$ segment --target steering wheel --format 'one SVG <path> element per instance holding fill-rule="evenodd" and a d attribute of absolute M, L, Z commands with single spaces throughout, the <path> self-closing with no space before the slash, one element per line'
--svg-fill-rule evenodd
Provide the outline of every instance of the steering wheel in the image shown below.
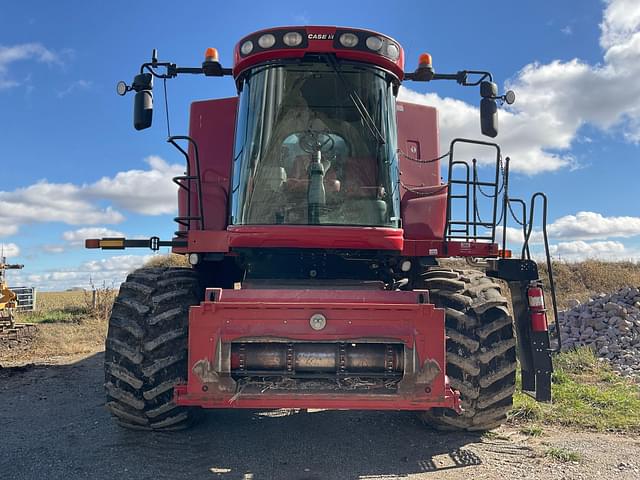
<path fill-rule="evenodd" d="M 299 136 L 299 145 L 302 150 L 308 153 L 320 152 L 325 153 L 330 151 L 335 147 L 335 142 L 331 135 L 323 132 L 309 130 Z"/>

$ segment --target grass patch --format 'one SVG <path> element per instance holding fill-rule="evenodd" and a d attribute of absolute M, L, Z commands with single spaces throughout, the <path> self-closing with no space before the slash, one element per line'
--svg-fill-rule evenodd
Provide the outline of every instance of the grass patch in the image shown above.
<path fill-rule="evenodd" d="M 542 436 L 544 432 L 542 428 L 536 425 L 526 425 L 519 430 L 521 434 L 533 437 L 538 437 Z"/>
<path fill-rule="evenodd" d="M 35 323 L 37 328 L 33 337 L 27 342 L 17 346 L 0 348 L 0 362 L 19 363 L 39 361 L 45 358 L 91 353 L 103 349 L 111 309 L 116 293 L 114 289 L 104 286 L 96 289 L 95 303 L 92 291 L 50 292 L 38 293 L 36 304 L 37 311 L 31 312 L 16 313 L 16 321 L 21 322 Z"/>
<path fill-rule="evenodd" d="M 41 324 L 56 323 L 79 323 L 81 319 L 90 313 L 90 309 L 85 300 L 85 296 L 83 291 L 71 291 L 67 292 L 43 292 L 37 294 L 36 303 L 36 310 L 31 312 L 16 312 L 16 321 L 21 322 Z"/>
<path fill-rule="evenodd" d="M 69 308 L 44 311 L 25 312 L 16 316 L 16 320 L 19 322 L 43 324 L 50 323 L 77 323 L 88 313 L 87 310 L 81 307 L 69 307 Z"/>
<path fill-rule="evenodd" d="M 514 421 L 531 421 L 544 424 L 556 424 L 602 431 L 640 432 L 640 386 L 613 373 L 608 364 L 600 361 L 590 349 L 582 348 L 555 356 L 552 383 L 553 402 L 549 404 L 539 403 L 527 395 L 521 392 L 519 383 L 514 399 L 514 406 L 509 417 Z"/>
<path fill-rule="evenodd" d="M 565 448 L 557 447 L 551 447 L 546 449 L 544 453 L 546 457 L 551 458 L 554 460 L 561 462 L 577 462 L 581 461 L 582 457 L 579 453 Z"/>

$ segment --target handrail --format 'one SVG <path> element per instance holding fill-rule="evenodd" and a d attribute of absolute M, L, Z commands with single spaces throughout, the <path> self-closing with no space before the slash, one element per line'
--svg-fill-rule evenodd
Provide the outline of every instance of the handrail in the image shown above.
<path fill-rule="evenodd" d="M 194 179 L 196 180 L 197 192 L 198 210 L 199 216 L 191 216 L 191 199 L 189 194 L 187 202 L 187 217 L 176 217 L 176 222 L 190 228 L 190 222 L 193 218 L 199 220 L 201 230 L 205 229 L 204 219 L 202 187 L 198 146 L 196 141 L 189 136 L 184 135 L 182 136 L 171 136 L 166 140 L 182 153 L 185 157 L 187 164 L 186 176 L 182 177 L 190 182 Z M 194 149 L 196 174 L 192 177 L 190 170 L 190 161 L 188 153 L 176 141 L 179 140 L 186 140 Z M 177 219 L 183 219 L 188 221 L 187 226 Z M 191 191 L 189 187 L 179 184 L 183 188 L 184 188 L 190 193 Z"/>
<path fill-rule="evenodd" d="M 461 138 L 456 138 L 450 143 L 448 173 L 448 188 L 445 232 L 447 240 L 460 239 L 461 235 L 453 235 L 453 233 L 462 233 L 462 229 L 454 232 L 451 225 L 464 225 L 465 240 L 490 240 L 491 243 L 495 243 L 495 231 L 497 216 L 498 197 L 501 191 L 500 184 L 501 152 L 499 144 L 490 142 Z M 496 151 L 495 181 L 480 182 L 477 173 L 477 159 L 472 159 L 472 166 L 465 161 L 454 160 L 454 152 L 455 146 L 460 143 L 493 147 Z M 478 189 L 484 195 L 493 199 L 492 220 L 483 222 L 477 207 Z M 452 200 L 457 198 L 466 200 L 466 217 L 464 222 L 452 221 Z M 453 178 L 454 168 L 458 165 L 463 165 L 466 169 L 466 180 L 457 180 Z M 462 195 L 452 195 L 452 189 L 453 184 L 461 184 L 466 186 L 466 193 Z M 483 226 L 490 230 L 490 236 L 478 236 L 477 226 Z M 481 186 L 490 187 L 494 189 L 493 195 L 489 195 L 482 192 Z M 470 210 L 473 206 L 473 221 L 470 221 Z"/>
<path fill-rule="evenodd" d="M 527 231 L 525 237 L 521 255 L 524 259 L 525 251 L 528 251 L 528 245 L 532 233 L 536 199 L 541 197 L 542 201 L 542 230 L 547 268 L 554 318 L 556 325 L 557 348 L 551 349 L 552 353 L 557 353 L 561 351 L 562 344 L 557 305 L 554 279 L 551 261 L 547 231 L 547 226 L 548 200 L 546 195 L 542 192 L 537 192 L 532 195 L 530 203 L 530 213 Z"/>

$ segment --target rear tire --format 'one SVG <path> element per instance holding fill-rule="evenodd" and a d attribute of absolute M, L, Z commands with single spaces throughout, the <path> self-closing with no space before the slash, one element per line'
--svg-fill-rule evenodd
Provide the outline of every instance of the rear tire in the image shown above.
<path fill-rule="evenodd" d="M 452 388 L 459 391 L 463 410 L 461 416 L 448 409 L 434 409 L 420 414 L 421 418 L 437 429 L 447 430 L 485 431 L 503 424 L 513 403 L 512 399 L 515 388 L 516 356 L 513 321 L 507 309 L 508 301 L 501 293 L 501 288 L 495 279 L 487 277 L 483 272 L 472 270 L 457 270 L 434 268 L 423 274 L 424 286 L 430 293 L 430 301 L 438 307 L 445 309 L 447 363 L 446 370 Z"/>
<path fill-rule="evenodd" d="M 189 409 L 176 406 L 173 401 L 173 386 L 187 381 L 187 366 L 188 312 L 190 306 L 198 303 L 200 290 L 197 274 L 194 270 L 187 268 L 142 268 L 130 274 L 121 286 L 110 317 L 105 352 L 105 373 L 106 407 L 121 425 L 128 428 L 148 430 L 173 430 L 187 427 L 191 422 L 193 413 Z"/>

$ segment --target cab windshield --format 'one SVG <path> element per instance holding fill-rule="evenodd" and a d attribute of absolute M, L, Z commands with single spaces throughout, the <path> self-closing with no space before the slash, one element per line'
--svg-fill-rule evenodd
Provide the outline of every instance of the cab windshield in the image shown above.
<path fill-rule="evenodd" d="M 251 70 L 243 81 L 236 132 L 232 206 L 232 224 L 352 225 L 397 227 L 399 223 L 399 200 L 396 149 L 395 99 L 392 79 L 381 69 L 356 63 L 305 62 L 260 66 Z"/>

